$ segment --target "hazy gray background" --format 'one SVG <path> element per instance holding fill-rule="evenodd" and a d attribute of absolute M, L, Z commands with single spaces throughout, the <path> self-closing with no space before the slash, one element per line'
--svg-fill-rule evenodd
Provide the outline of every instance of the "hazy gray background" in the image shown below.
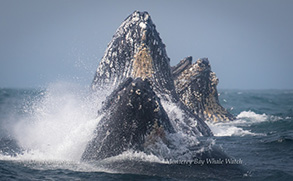
<path fill-rule="evenodd" d="M 0 0 L 0 87 L 40 87 L 59 80 L 74 82 L 84 85 L 89 85 L 93 79 L 94 73 L 105 50 L 114 33 L 124 19 L 135 10 L 145 11 L 149 12 L 167 48 L 167 53 L 171 60 L 171 65 L 175 65 L 182 58 L 192 55 L 195 60 L 201 57 L 208 57 L 212 65 L 212 69 L 220 79 L 219 88 L 248 89 L 268 89 L 272 88 L 285 89 L 293 89 L 293 5 L 293 1 L 279 0 L 216 0 L 212 1 L 206 0 L 198 1 L 194 0 L 160 1 L 135 0 L 131 1 L 93 1 L 87 0 L 83 1 L 69 0 L 58 1 L 30 0 L 23 1 L 5 0 Z"/>

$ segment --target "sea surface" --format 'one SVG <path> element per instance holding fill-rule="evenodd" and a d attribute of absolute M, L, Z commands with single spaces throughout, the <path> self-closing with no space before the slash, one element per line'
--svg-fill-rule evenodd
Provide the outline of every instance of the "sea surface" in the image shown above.
<path fill-rule="evenodd" d="M 112 158 L 97 162 L 87 163 L 79 161 L 88 141 L 90 140 L 99 118 L 97 112 L 106 94 L 91 95 L 87 88 L 72 84 L 62 82 L 50 85 L 45 89 L 0 89 L 0 180 L 293 180 L 293 90 L 219 90 L 221 104 L 231 112 L 238 119 L 232 122 L 226 123 L 208 124 L 215 135 L 211 139 L 215 145 L 228 155 L 234 163 L 229 165 L 213 164 L 200 164 L 198 160 L 190 160 L 194 163 L 165 160 L 159 157 L 139 152 L 129 151 Z"/>

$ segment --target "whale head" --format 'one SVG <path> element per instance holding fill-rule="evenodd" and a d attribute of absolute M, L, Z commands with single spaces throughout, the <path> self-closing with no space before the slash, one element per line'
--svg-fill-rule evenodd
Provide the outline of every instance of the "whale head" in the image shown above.
<path fill-rule="evenodd" d="M 136 11 L 126 18 L 117 30 L 112 40 L 109 44 L 96 72 L 94 79 L 92 83 L 92 88 L 95 90 L 107 86 L 112 86 L 116 87 L 128 77 L 136 78 L 139 77 L 143 79 L 148 78 L 154 88 L 154 91 L 158 93 L 163 93 L 175 96 L 175 92 L 174 81 L 173 83 L 170 67 L 170 60 L 167 55 L 165 45 L 162 41 L 150 16 L 147 12 L 142 12 Z"/>
<path fill-rule="evenodd" d="M 177 66 L 173 67 L 173 72 L 176 90 L 177 94 L 178 94 L 181 101 L 190 109 L 201 118 L 208 121 L 214 122 L 225 121 L 229 121 L 234 119 L 233 115 L 229 113 L 226 109 L 221 106 L 218 98 L 218 94 L 217 87 L 219 80 L 214 72 L 212 72 L 210 63 L 208 58 L 201 58 L 197 60 L 193 65 L 191 62 L 190 57 L 182 60 Z"/>

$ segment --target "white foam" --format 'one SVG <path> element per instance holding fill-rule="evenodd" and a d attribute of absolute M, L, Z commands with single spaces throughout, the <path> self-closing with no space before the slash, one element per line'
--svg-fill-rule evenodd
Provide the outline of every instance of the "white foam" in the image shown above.
<path fill-rule="evenodd" d="M 242 119 L 249 120 L 251 122 L 258 122 L 273 121 L 277 121 L 282 119 L 281 117 L 269 115 L 263 114 L 258 114 L 252 111 L 244 111 L 240 113 L 236 118 L 238 119 Z"/>
<path fill-rule="evenodd" d="M 214 135 L 214 136 L 218 137 L 231 136 L 238 136 L 253 135 L 259 135 L 248 130 L 244 130 L 244 129 L 228 123 L 215 123 L 217 124 L 212 123 L 208 123 L 208 125 L 212 131 Z"/>
<path fill-rule="evenodd" d="M 215 143 L 213 139 L 205 140 L 205 144 L 201 144 L 195 137 L 191 137 L 181 132 L 175 133 L 166 135 L 167 140 L 169 141 L 168 147 L 162 140 L 158 140 L 154 143 L 150 145 L 146 146 L 144 152 L 138 151 L 128 150 L 116 156 L 111 157 L 104 160 L 107 162 L 111 162 L 127 160 L 134 161 L 139 161 L 157 163 L 167 164 L 171 164 L 177 161 L 188 160 L 192 160 L 195 153 L 201 153 L 210 150 Z M 191 150 L 190 148 L 194 148 Z"/>
<path fill-rule="evenodd" d="M 34 158 L 29 154 L 20 155 L 16 157 L 7 156 L 3 155 L 0 154 L 0 160 L 11 161 L 17 164 L 23 165 L 30 168 L 37 170 L 51 170 L 62 169 L 66 169 L 74 171 L 89 172 L 99 172 L 116 173 L 118 173 L 108 168 L 94 164 L 86 163 L 87 162 L 74 161 L 60 160 L 40 159 Z"/>
<path fill-rule="evenodd" d="M 147 154 L 143 152 L 130 150 L 128 150 L 124 152 L 116 156 L 115 156 L 108 158 L 105 159 L 106 162 L 120 161 L 124 160 L 141 161 L 147 162 L 164 163 L 168 163 L 163 159 L 158 157 L 152 154 Z"/>
<path fill-rule="evenodd" d="M 281 117 L 263 114 L 258 114 L 252 111 L 244 111 L 237 115 L 236 120 L 229 122 L 212 123 L 208 123 L 208 124 L 215 136 L 220 136 L 218 137 L 225 136 L 237 136 L 254 135 L 252 136 L 259 135 L 263 135 L 265 134 L 258 133 L 254 133 L 249 130 L 249 127 L 253 124 L 257 124 L 262 122 L 271 121 L 277 121 L 282 119 Z"/>

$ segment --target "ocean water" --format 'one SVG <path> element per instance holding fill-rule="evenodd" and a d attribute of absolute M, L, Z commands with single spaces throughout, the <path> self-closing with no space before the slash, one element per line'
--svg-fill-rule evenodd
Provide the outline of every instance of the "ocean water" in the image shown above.
<path fill-rule="evenodd" d="M 238 119 L 232 122 L 226 123 L 209 124 L 215 136 L 209 140 L 211 142 L 228 155 L 236 163 L 226 165 L 218 164 L 192 164 L 188 162 L 180 162 L 180 160 L 166 160 L 160 157 L 140 152 L 127 151 L 118 156 L 97 162 L 87 163 L 79 161 L 87 143 L 91 139 L 94 130 L 101 116 L 97 112 L 106 96 L 108 91 L 94 95 L 90 94 L 89 88 L 63 82 L 49 85 L 46 89 L 0 89 L 0 180 L 293 180 L 293 90 L 220 90 L 219 98 L 222 105 L 229 110 Z M 195 163 L 195 159 L 190 161 Z"/>

